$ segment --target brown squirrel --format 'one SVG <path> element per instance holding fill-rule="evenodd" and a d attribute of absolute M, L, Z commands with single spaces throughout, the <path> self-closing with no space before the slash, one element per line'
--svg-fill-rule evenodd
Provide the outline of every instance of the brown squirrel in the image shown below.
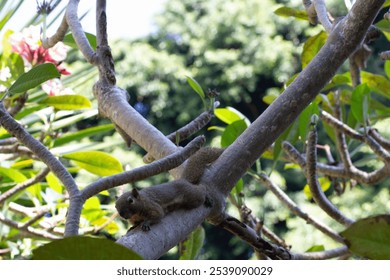
<path fill-rule="evenodd" d="M 206 191 L 203 186 L 197 185 L 200 179 L 208 165 L 216 160 L 224 150 L 217 148 L 205 147 L 196 152 L 193 156 L 189 158 L 180 178 L 171 182 L 153 186 L 143 189 L 139 191 L 135 188 L 131 191 L 125 193 L 118 198 L 115 206 L 120 216 L 128 220 L 134 225 L 130 230 L 140 225 L 143 231 L 149 231 L 151 224 L 157 223 L 168 213 L 177 209 L 193 209 L 204 204 L 207 208 L 212 206 L 212 201 L 206 195 Z"/>

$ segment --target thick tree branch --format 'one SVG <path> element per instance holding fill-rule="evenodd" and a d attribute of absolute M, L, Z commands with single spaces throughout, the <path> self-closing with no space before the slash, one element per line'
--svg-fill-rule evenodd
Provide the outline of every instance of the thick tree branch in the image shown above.
<path fill-rule="evenodd" d="M 82 195 L 87 199 L 97 194 L 102 191 L 107 190 L 116 186 L 127 184 L 142 180 L 158 174 L 164 172 L 166 172 L 180 165 L 187 159 L 197 151 L 205 143 L 205 139 L 203 136 L 199 136 L 189 143 L 186 147 L 179 151 L 164 158 L 141 167 L 115 175 L 102 178 L 89 185 L 82 190 L 81 191 Z"/>
<path fill-rule="evenodd" d="M 272 103 L 262 115 L 231 145 L 223 153 L 205 172 L 200 182 L 207 187 L 208 194 L 212 197 L 215 203 L 213 209 L 201 207 L 190 211 L 177 211 L 167 216 L 159 223 L 153 226 L 153 231 L 146 233 L 136 230 L 129 233 L 120 239 L 119 243 L 133 249 L 146 258 L 157 258 L 186 237 L 207 215 L 212 223 L 219 224 L 224 221 L 223 211 L 226 198 L 236 183 L 257 159 L 297 117 L 316 96 L 320 91 L 330 80 L 342 64 L 363 40 L 368 29 L 385 0 L 360 0 L 353 7 L 350 12 L 332 31 L 326 43 L 314 59 L 310 63 L 286 89 L 282 95 Z M 98 98 L 100 105 L 105 107 L 104 112 L 109 114 L 121 128 L 130 133 L 134 126 L 128 123 L 134 121 L 129 115 L 122 119 L 113 113 L 120 108 L 125 108 L 120 97 L 108 98 L 101 94 Z M 156 158 L 161 158 L 161 154 L 156 149 L 156 142 L 143 142 L 144 147 Z M 165 153 L 172 153 L 176 147 L 168 140 L 162 140 L 162 145 L 166 148 Z M 141 130 L 142 138 L 150 138 L 149 131 L 145 135 L 145 130 Z M 167 139 L 158 132 L 155 139 Z M 176 224 L 180 216 L 180 225 L 171 227 Z M 117 102 L 119 106 L 109 108 Z M 133 131 L 130 136 L 138 136 Z M 130 114 L 125 109 L 123 114 Z M 141 142 L 134 138 L 140 145 Z M 169 240 L 166 236 L 172 236 Z"/>

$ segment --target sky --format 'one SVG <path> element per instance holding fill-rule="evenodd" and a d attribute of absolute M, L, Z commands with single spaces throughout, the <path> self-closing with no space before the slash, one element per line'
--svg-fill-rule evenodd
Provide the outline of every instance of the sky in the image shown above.
<path fill-rule="evenodd" d="M 147 35 L 155 30 L 153 23 L 153 16 L 158 13 L 163 9 L 163 5 L 166 0 L 140 0 L 136 1 L 112 0 L 107 0 L 108 31 L 109 39 L 124 38 L 135 39 Z M 6 27 L 17 31 L 26 23 L 26 20 L 30 18 L 30 16 L 26 18 L 26 14 L 32 16 L 32 12 L 36 11 L 36 0 L 25 0 L 15 17 Z M 85 31 L 95 34 L 95 1 L 89 0 L 81 0 L 79 6 L 79 10 L 78 14 L 80 15 L 89 10 L 89 14 L 83 19 L 82 24 Z M 60 6 L 67 5 L 68 1 L 63 0 Z M 49 35 L 56 30 L 54 29 L 49 29 L 48 34 Z"/>

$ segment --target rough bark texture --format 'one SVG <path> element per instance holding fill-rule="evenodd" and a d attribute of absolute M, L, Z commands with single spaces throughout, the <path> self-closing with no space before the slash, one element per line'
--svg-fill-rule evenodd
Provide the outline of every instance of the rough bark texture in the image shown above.
<path fill-rule="evenodd" d="M 215 204 L 211 211 L 203 207 L 190 211 L 175 212 L 166 217 L 161 223 L 154 225 L 149 234 L 137 230 L 131 231 L 125 236 L 121 238 L 118 242 L 125 246 L 134 250 L 147 259 L 154 259 L 159 257 L 169 249 L 183 239 L 207 217 L 214 223 L 220 223 L 226 197 L 237 181 L 256 160 L 298 116 L 328 82 L 333 76 L 341 65 L 354 51 L 364 38 L 367 31 L 384 2 L 383 0 L 359 0 L 354 6 L 349 13 L 335 28 L 330 35 L 326 43 L 319 53 L 277 100 L 238 138 L 204 174 L 201 183 L 207 186 L 210 195 L 213 199 Z M 120 125 L 131 137 L 135 136 L 132 125 L 125 126 L 124 120 L 120 120 L 118 116 L 110 116 L 118 119 Z M 149 143 L 146 149 L 152 151 L 152 155 L 157 158 L 161 157 L 154 146 Z M 170 153 L 171 146 L 166 148 L 165 153 Z M 143 132 L 137 130 L 137 134 Z M 166 141 L 164 145 L 169 145 Z"/>

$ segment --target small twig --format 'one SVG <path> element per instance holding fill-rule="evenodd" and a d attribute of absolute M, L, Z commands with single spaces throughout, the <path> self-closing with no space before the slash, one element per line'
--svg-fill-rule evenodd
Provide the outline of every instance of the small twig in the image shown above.
<path fill-rule="evenodd" d="M 9 138 L 0 140 L 0 146 L 12 145 L 18 142 L 17 138 L 13 137 L 11 137 Z"/>
<path fill-rule="evenodd" d="M 92 48 L 84 32 L 81 24 L 78 17 L 77 12 L 78 8 L 79 0 L 70 0 L 67 7 L 65 15 L 67 23 L 71 31 L 77 45 L 84 56 L 88 62 L 96 66 L 98 63 L 96 54 Z"/>
<path fill-rule="evenodd" d="M 327 33 L 329 33 L 333 30 L 333 26 L 330 20 L 329 21 L 328 13 L 325 2 L 324 0 L 313 0 L 313 2 L 316 12 L 319 22 L 322 24 L 325 29 Z"/>
<path fill-rule="evenodd" d="M 27 147 L 41 160 L 47 165 L 50 169 L 60 180 L 64 185 L 69 193 L 71 197 L 78 194 L 78 188 L 72 176 L 59 160 L 40 142 L 33 137 L 25 130 L 23 126 L 13 119 L 6 110 L 3 103 L 0 101 L 0 123 L 8 132 L 14 136 L 23 144 Z"/>
<path fill-rule="evenodd" d="M 291 259 L 291 255 L 288 250 L 280 246 L 275 245 L 265 240 L 258 235 L 255 230 L 247 226 L 235 218 L 225 214 L 225 217 L 218 225 L 245 241 L 257 250 L 271 259 L 279 259 L 286 260 Z"/>
<path fill-rule="evenodd" d="M 258 181 L 264 184 L 264 186 L 274 194 L 291 212 L 304 220 L 309 224 L 310 224 L 334 240 L 338 242 L 344 243 L 344 239 L 336 232 L 330 228 L 326 225 L 318 221 L 313 217 L 312 217 L 307 213 L 302 210 L 287 194 L 282 191 L 282 189 L 272 182 L 267 175 L 263 174 L 258 175 L 252 174 L 253 177 Z"/>
<path fill-rule="evenodd" d="M 317 141 L 317 131 L 314 125 L 312 129 L 309 133 L 308 139 L 306 157 L 307 155 L 307 164 L 306 175 L 309 187 L 314 200 L 319 206 L 322 210 L 335 220 L 341 224 L 347 226 L 351 225 L 354 221 L 345 216 L 340 210 L 331 203 L 325 195 L 318 181 L 317 172 L 317 151 L 316 147 Z"/>
<path fill-rule="evenodd" d="M 47 49 L 52 47 L 56 45 L 58 42 L 63 41 L 64 38 L 69 27 L 67 21 L 66 15 L 65 15 L 62 20 L 62 21 L 55 34 L 52 36 L 48 38 L 43 38 L 42 41 L 42 46 Z"/>
<path fill-rule="evenodd" d="M 291 253 L 292 259 L 297 260 L 323 260 L 335 258 L 342 258 L 347 257 L 351 254 L 350 253 L 347 246 L 343 246 L 338 248 L 330 250 L 315 252 L 301 253 L 303 254 L 297 253 Z"/>
<path fill-rule="evenodd" d="M 352 138 L 358 141 L 363 142 L 364 142 L 364 136 L 360 134 L 339 120 L 335 118 L 324 110 L 323 109 L 320 113 L 320 118 L 328 124 L 330 125 L 338 131 L 340 131 Z"/>
<path fill-rule="evenodd" d="M 380 169 L 369 173 L 365 172 L 353 167 L 349 171 L 345 170 L 343 166 L 336 166 L 319 163 L 318 162 L 317 167 L 318 172 L 330 177 L 349 179 L 352 179 L 360 183 L 363 183 L 369 185 L 375 185 L 389 176 L 390 176 L 390 166 L 386 165 Z M 282 146 L 288 157 L 291 161 L 297 164 L 305 171 L 307 167 L 306 160 L 291 144 L 285 141 Z"/>
<path fill-rule="evenodd" d="M 17 184 L 16 186 L 1 194 L 0 197 L 0 205 L 7 199 L 18 192 L 19 192 L 25 189 L 34 184 L 39 182 L 49 173 L 50 169 L 46 167 L 34 177 L 25 181 L 25 182 Z"/>
<path fill-rule="evenodd" d="M 384 149 L 389 150 L 390 150 L 390 141 L 381 136 L 377 130 L 372 128 L 371 127 L 368 131 L 368 135 L 369 135 L 375 139 Z"/>
<path fill-rule="evenodd" d="M 196 118 L 189 123 L 184 126 L 176 131 L 168 135 L 167 137 L 171 142 L 175 142 L 176 141 L 176 137 L 179 137 L 180 141 L 184 140 L 188 138 L 194 134 L 198 132 L 208 124 L 211 120 L 213 116 L 214 116 L 212 111 L 206 111 L 201 114 Z M 145 163 L 149 163 L 153 161 L 154 159 L 148 152 L 144 157 L 143 159 Z"/>
<path fill-rule="evenodd" d="M 163 172 L 168 171 L 180 165 L 188 158 L 193 154 L 204 144 L 205 140 L 204 136 L 198 136 L 184 148 L 178 152 L 144 166 L 135 169 L 111 176 L 100 179 L 89 185 L 82 190 L 81 191 L 83 197 L 87 199 L 95 195 L 104 190 L 107 190 L 113 187 L 141 180 Z"/>
<path fill-rule="evenodd" d="M 336 145 L 345 169 L 350 170 L 353 165 L 348 151 L 348 148 L 346 140 L 345 135 L 342 131 L 338 130 L 336 130 Z M 340 93 L 336 91 L 335 96 L 335 100 L 334 113 L 336 118 L 337 118 L 341 123 L 343 118 L 342 113 L 340 101 Z"/>
<path fill-rule="evenodd" d="M 6 218 L 1 212 L 0 214 L 0 222 L 7 225 L 11 227 L 22 231 L 32 236 L 45 238 L 46 239 L 52 240 L 61 239 L 61 237 L 56 235 L 51 234 L 45 231 L 39 230 L 29 226 L 26 228 L 24 228 L 24 224 L 21 224 Z"/>
<path fill-rule="evenodd" d="M 338 120 L 331 115 L 325 111 L 321 111 L 321 119 L 336 129 L 336 131 L 347 134 L 349 136 L 354 139 L 364 143 L 368 145 L 375 154 L 380 158 L 387 163 L 390 162 L 390 153 L 386 151 L 383 147 L 368 134 L 363 135 L 357 132 L 339 120 Z"/>

